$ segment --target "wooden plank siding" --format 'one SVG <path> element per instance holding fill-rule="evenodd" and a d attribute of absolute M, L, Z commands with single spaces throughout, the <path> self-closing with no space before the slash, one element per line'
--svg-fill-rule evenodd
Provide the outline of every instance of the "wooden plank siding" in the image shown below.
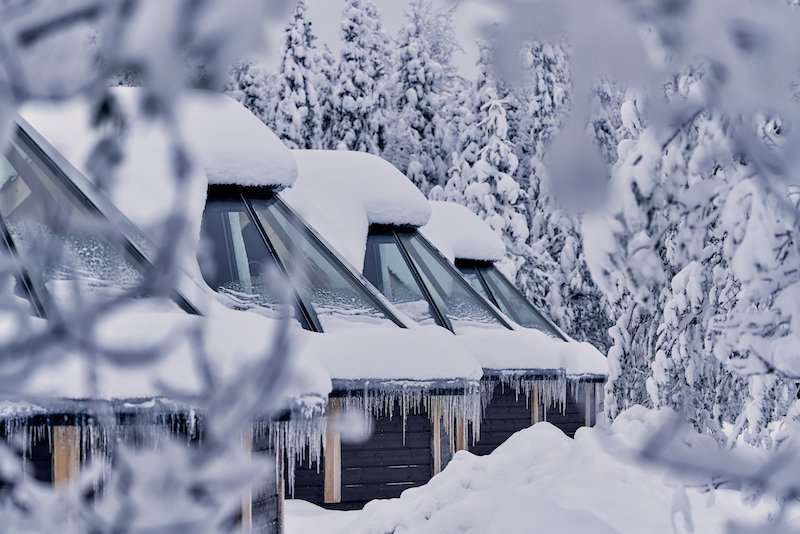
<path fill-rule="evenodd" d="M 404 435 L 403 428 L 403 418 L 398 404 L 395 409 L 393 418 L 381 417 L 374 420 L 372 435 L 364 443 L 352 443 L 340 442 L 340 466 L 341 496 L 339 502 L 325 502 L 325 463 L 331 456 L 327 451 L 319 467 L 315 463 L 295 466 L 294 498 L 306 500 L 333 509 L 360 509 L 367 501 L 377 498 L 397 498 L 403 490 L 426 483 L 434 474 L 434 452 L 438 446 L 433 434 L 433 425 L 426 414 L 410 414 L 406 416 Z M 286 496 L 291 496 L 291 492 L 287 487 Z"/>

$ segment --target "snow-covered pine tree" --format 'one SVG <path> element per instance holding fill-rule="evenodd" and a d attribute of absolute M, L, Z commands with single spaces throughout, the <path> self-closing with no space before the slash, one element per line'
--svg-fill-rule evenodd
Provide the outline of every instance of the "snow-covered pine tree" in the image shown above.
<path fill-rule="evenodd" d="M 333 122 L 333 89 L 336 78 L 336 61 L 329 47 L 325 44 L 319 49 L 314 59 L 317 64 L 314 70 L 316 74 L 315 86 L 317 89 L 320 117 L 321 138 L 320 147 L 324 148 L 330 146 L 331 130 Z"/>
<path fill-rule="evenodd" d="M 528 230 L 525 197 L 518 184 L 513 178 L 518 162 L 513 145 L 508 136 L 508 128 L 506 104 L 500 100 L 493 100 L 485 103 L 481 110 L 484 116 L 476 126 L 480 133 L 478 158 L 471 168 L 474 179 L 465 189 L 464 194 L 468 207 L 483 219 L 502 237 L 507 249 L 506 257 L 497 265 L 509 279 L 515 279 L 517 270 L 523 264 L 528 253 L 526 246 L 528 235 Z"/>
<path fill-rule="evenodd" d="M 517 98 L 516 125 L 517 153 L 521 162 L 515 178 L 527 190 L 530 232 L 529 243 L 532 253 L 527 256 L 517 275 L 516 283 L 531 301 L 549 312 L 551 316 L 564 330 L 577 339 L 590 341 L 603 351 L 610 344 L 607 331 L 611 324 L 607 300 L 592 280 L 585 261 L 579 229 L 579 217 L 560 208 L 553 195 L 546 163 L 548 145 L 569 106 L 570 84 L 569 62 L 564 45 L 532 42 L 524 45 L 521 50 L 522 65 L 527 78 Z"/>
<path fill-rule="evenodd" d="M 620 114 L 620 108 L 623 102 L 624 93 L 611 78 L 603 78 L 596 81 L 593 88 L 592 116 L 587 128 L 589 134 L 593 139 L 596 145 L 607 162 L 612 166 L 617 160 L 617 148 L 624 135 Z"/>
<path fill-rule="evenodd" d="M 270 89 L 272 85 L 268 76 L 250 59 L 240 59 L 232 66 L 224 91 L 235 98 L 261 120 L 271 126 L 270 118 L 274 114 L 271 110 L 274 100 Z"/>
<path fill-rule="evenodd" d="M 442 115 L 449 92 L 450 79 L 454 70 L 450 62 L 452 52 L 456 47 L 452 30 L 452 10 L 435 11 L 430 0 L 412 0 L 407 11 L 407 24 L 401 29 L 397 39 L 398 51 L 396 62 L 397 72 L 393 81 L 394 89 L 394 107 L 397 112 L 397 121 L 391 135 L 391 140 L 383 155 L 404 172 L 426 195 L 434 185 L 445 182 L 450 154 L 447 146 L 449 139 L 446 121 Z"/>
<path fill-rule="evenodd" d="M 341 27 L 342 46 L 332 98 L 333 106 L 330 148 L 356 150 L 378 154 L 385 141 L 387 114 L 389 100 L 382 82 L 390 71 L 390 66 L 386 63 L 389 57 L 388 38 L 382 30 L 377 10 L 372 2 L 359 0 L 346 0 Z"/>
<path fill-rule="evenodd" d="M 275 117 L 275 133 L 291 148 L 298 149 L 321 148 L 321 115 L 316 84 L 319 75 L 314 70 L 317 65 L 314 60 L 316 36 L 312 32 L 311 22 L 308 18 L 306 0 L 297 0 L 290 22 L 285 31 L 280 66 L 278 73 L 276 92 L 278 96 Z"/>
<path fill-rule="evenodd" d="M 481 41 L 478 44 L 480 53 L 476 63 L 477 75 L 474 83 L 463 83 L 455 92 L 458 102 L 452 109 L 451 122 L 456 122 L 459 130 L 457 145 L 450 158 L 450 167 L 447 172 L 447 180 L 443 186 L 433 186 L 428 197 L 435 200 L 444 200 L 466 205 L 465 189 L 476 180 L 473 167 L 477 161 L 485 139 L 478 124 L 485 118 L 486 104 L 498 100 L 497 84 L 492 67 L 492 49 L 488 43 Z"/>

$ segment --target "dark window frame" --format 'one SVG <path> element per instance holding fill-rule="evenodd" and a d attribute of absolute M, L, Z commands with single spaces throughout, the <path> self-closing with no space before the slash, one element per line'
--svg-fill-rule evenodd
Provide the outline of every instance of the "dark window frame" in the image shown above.
<path fill-rule="evenodd" d="M 454 277 L 463 281 L 462 287 L 473 297 L 479 301 L 487 304 L 486 309 L 499 324 L 509 330 L 514 329 L 494 307 L 495 305 L 480 294 L 444 256 L 414 226 L 406 226 L 374 224 L 369 227 L 368 237 L 377 236 L 392 235 L 396 242 L 406 263 L 411 270 L 425 297 L 434 313 L 434 318 L 439 325 L 455 333 L 452 323 L 444 311 L 439 306 L 432 297 L 431 290 L 424 281 L 412 259 L 414 251 L 410 251 L 408 247 L 403 241 L 402 236 L 415 236 L 429 252 L 440 259 L 443 267 L 451 273 Z M 429 279 L 436 284 L 436 277 L 429 273 Z M 421 258 L 415 258 L 420 265 L 425 265 Z"/>

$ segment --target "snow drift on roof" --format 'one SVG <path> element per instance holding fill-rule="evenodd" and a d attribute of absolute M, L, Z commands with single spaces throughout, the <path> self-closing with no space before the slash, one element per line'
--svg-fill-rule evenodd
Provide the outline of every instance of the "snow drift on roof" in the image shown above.
<path fill-rule="evenodd" d="M 420 232 L 446 257 L 452 262 L 456 259 L 484 261 L 499 261 L 505 256 L 505 246 L 501 239 L 492 229 L 489 225 L 466 207 L 453 203 L 437 201 L 431 201 L 431 214 L 430 219 L 426 225 L 420 228 Z"/>
<path fill-rule="evenodd" d="M 341 151 L 292 150 L 298 169 L 298 177 L 294 185 L 280 194 L 284 200 L 304 218 L 312 227 L 356 268 L 362 271 L 369 226 L 373 224 L 399 225 L 419 227 L 427 223 L 430 216 L 430 206 L 424 196 L 405 175 L 388 162 L 374 155 L 359 152 Z"/>
<path fill-rule="evenodd" d="M 208 308 L 209 316 L 202 317 L 164 309 L 145 299 L 116 309 L 100 320 L 91 334 L 98 347 L 111 352 L 117 351 L 122 363 L 99 357 L 94 368 L 97 378 L 96 389 L 92 387 L 90 368 L 95 361 L 76 349 L 56 355 L 51 363 L 39 367 L 21 388 L 26 395 L 46 405 L 63 400 L 84 400 L 131 401 L 170 397 L 171 392 L 190 398 L 204 394 L 204 381 L 197 361 L 198 347 L 194 343 L 196 337 L 205 351 L 211 372 L 219 382 L 231 382 L 270 354 L 269 349 L 279 326 L 277 321 L 249 312 L 230 310 L 221 305 Z M 322 406 L 331 389 L 331 381 L 325 369 L 313 355 L 301 348 L 292 354 L 281 394 L 287 408 L 297 404 L 308 405 L 308 397 L 315 397 Z M 307 333 L 297 327 L 290 335 L 301 339 Z M 152 361 L 145 358 L 149 354 L 159 354 L 158 358 Z"/>
<path fill-rule="evenodd" d="M 423 328 L 405 329 L 375 326 L 370 328 L 351 329 L 322 334 L 308 334 L 303 352 L 314 355 L 327 369 L 333 380 L 377 383 L 396 381 L 423 382 L 476 381 L 482 377 L 482 369 L 473 356 L 456 342 L 456 337 L 441 328 Z"/>
<path fill-rule="evenodd" d="M 598 377 L 607 376 L 607 360 L 594 347 L 587 343 L 567 342 L 553 338 L 542 332 L 532 329 L 507 330 L 493 329 L 472 329 L 455 337 L 478 361 L 485 371 L 500 373 L 505 376 L 541 372 L 545 373 L 563 370 L 568 377 L 580 377 L 585 376 Z"/>

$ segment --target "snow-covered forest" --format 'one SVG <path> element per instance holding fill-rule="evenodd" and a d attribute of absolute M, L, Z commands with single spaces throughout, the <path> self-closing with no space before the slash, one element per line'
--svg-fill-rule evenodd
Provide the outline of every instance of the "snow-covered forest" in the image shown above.
<path fill-rule="evenodd" d="M 309 12 L 311 0 L 140 1 L 118 0 L 0 1 L 0 288 L 0 532 L 189 532 L 258 531 L 252 519 L 269 506 L 277 531 L 320 530 L 373 533 L 460 532 L 796 532 L 800 530 L 800 2 L 796 0 L 497 0 L 498 20 L 483 20 L 474 76 L 465 77 L 454 65 L 467 44 L 457 39 L 457 3 L 409 0 L 399 32 L 390 32 L 372 0 L 343 0 L 338 44 L 321 42 Z M 545 315 L 538 330 L 520 327 L 462 279 L 444 248 L 428 256 L 500 331 L 461 333 L 420 276 L 421 237 L 433 211 L 429 199 L 464 206 L 490 229 L 487 247 L 501 255 L 467 259 L 494 265 Z M 390 485 L 412 489 L 358 501 L 357 511 L 331 511 L 290 500 L 300 483 L 313 485 L 323 505 L 341 505 L 343 492 L 375 481 L 371 465 L 342 462 L 349 442 L 364 443 L 376 427 L 378 440 L 401 435 Z M 382 294 L 365 266 L 371 248 L 395 245 L 425 299 L 398 303 Z M 473 452 L 492 400 L 521 406 L 524 428 L 485 454 Z M 207 268 L 220 241 L 229 242 L 238 286 L 211 283 Z M 265 33 L 285 21 L 276 69 L 264 63 Z M 327 169 L 324 162 L 365 152 L 389 162 L 358 157 Z M 318 183 L 320 168 L 352 191 Z M 321 292 L 303 277 L 311 270 L 327 284 Z M 377 452 L 356 451 L 347 461 L 366 462 Z M 572 405 L 578 428 L 561 431 Z M 246 256 L 253 242 L 263 245 L 262 256 Z M 214 243 L 213 216 L 226 234 Z M 303 149 L 330 150 L 315 160 Z M 359 483 L 342 484 L 348 469 Z M 518 358 L 504 367 L 485 362 Z"/>

